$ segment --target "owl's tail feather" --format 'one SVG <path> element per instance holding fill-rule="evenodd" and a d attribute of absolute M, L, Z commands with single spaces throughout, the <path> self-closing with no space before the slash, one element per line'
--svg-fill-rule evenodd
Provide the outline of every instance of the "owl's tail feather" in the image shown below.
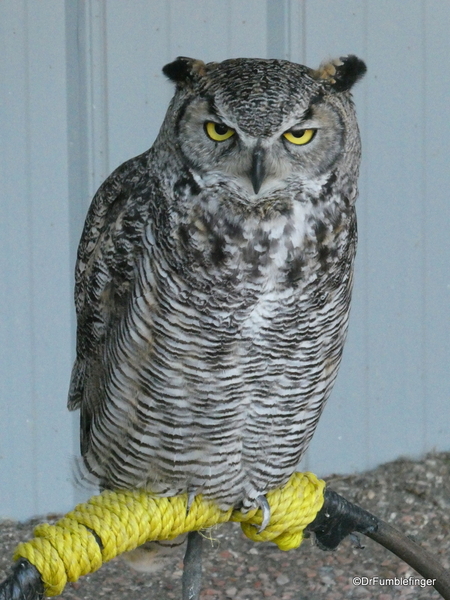
<path fill-rule="evenodd" d="M 273 541 L 283 550 L 299 547 L 305 533 L 313 531 L 321 548 L 335 548 L 345 536 L 354 531 L 366 534 L 389 549 L 411 565 L 423 576 L 435 580 L 434 586 L 445 600 L 450 600 L 450 573 L 442 568 L 432 556 L 392 527 L 331 491 L 324 489 L 325 483 L 309 473 L 295 473 L 283 488 L 266 494 L 272 516 L 268 525 L 261 533 L 262 511 L 256 509 L 245 514 L 232 510 L 222 511 L 213 502 L 197 497 L 186 515 L 187 495 L 170 498 L 158 498 L 144 491 L 105 492 L 80 505 L 54 525 L 43 524 L 36 527 L 34 539 L 17 547 L 14 558 L 18 560 L 11 575 L 0 587 L 0 600 L 35 600 L 43 595 L 52 596 L 61 593 L 67 581 L 75 581 L 80 576 L 95 571 L 105 562 L 150 540 L 171 539 L 185 532 L 205 529 L 230 520 L 239 521 L 245 534 L 255 541 Z M 191 535 L 191 545 L 195 544 L 196 535 Z"/>

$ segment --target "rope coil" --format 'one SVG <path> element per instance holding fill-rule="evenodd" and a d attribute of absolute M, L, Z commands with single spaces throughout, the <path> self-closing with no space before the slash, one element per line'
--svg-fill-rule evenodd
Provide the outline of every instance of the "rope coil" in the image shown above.
<path fill-rule="evenodd" d="M 37 526 L 34 532 L 35 538 L 18 546 L 13 559 L 25 558 L 38 569 L 45 588 L 45 596 L 55 596 L 60 594 L 68 581 L 76 581 L 79 577 L 96 571 L 105 562 L 148 541 L 171 539 L 189 531 L 206 529 L 228 521 L 240 522 L 245 535 L 254 541 L 272 541 L 282 550 L 297 548 L 302 542 L 304 528 L 313 521 L 323 505 L 325 483 L 311 473 L 295 473 L 283 488 L 268 493 L 267 497 L 271 510 L 270 524 L 259 534 L 256 526 L 262 522 L 261 510 L 256 509 L 244 514 L 234 510 L 222 511 L 212 502 L 197 496 L 187 513 L 187 494 L 171 498 L 160 498 L 141 490 L 135 490 L 114 492 L 106 491 L 79 505 L 54 525 L 44 524 Z"/>

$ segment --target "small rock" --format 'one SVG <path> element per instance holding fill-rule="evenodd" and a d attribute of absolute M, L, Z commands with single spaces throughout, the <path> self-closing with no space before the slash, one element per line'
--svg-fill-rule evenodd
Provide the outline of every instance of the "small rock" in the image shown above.
<path fill-rule="evenodd" d="M 288 583 L 289 583 L 290 580 L 286 575 L 282 574 L 276 578 L 276 583 L 279 585 L 284 585 Z"/>

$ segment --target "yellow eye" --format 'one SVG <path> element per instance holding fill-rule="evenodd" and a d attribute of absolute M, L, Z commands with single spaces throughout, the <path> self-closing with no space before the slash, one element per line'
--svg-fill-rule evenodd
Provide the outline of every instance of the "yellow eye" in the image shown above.
<path fill-rule="evenodd" d="M 213 140 L 219 142 L 225 141 L 231 137 L 235 134 L 235 130 L 223 124 L 218 123 L 214 122 L 205 122 L 205 130 L 208 136 Z"/>
<path fill-rule="evenodd" d="M 290 142 L 297 145 L 304 145 L 310 142 L 314 137 L 317 130 L 315 129 L 303 129 L 299 130 L 289 130 L 282 135 Z"/>

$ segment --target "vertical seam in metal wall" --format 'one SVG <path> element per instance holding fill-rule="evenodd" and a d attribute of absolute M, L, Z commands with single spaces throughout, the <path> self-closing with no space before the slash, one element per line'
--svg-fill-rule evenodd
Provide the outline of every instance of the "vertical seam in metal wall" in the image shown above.
<path fill-rule="evenodd" d="M 106 40 L 106 20 L 104 0 L 66 0 L 66 46 L 68 137 L 68 164 L 69 176 L 68 189 L 70 208 L 71 250 L 72 266 L 75 261 L 77 248 L 88 205 L 98 186 L 108 174 L 109 166 L 108 141 L 108 124 Z M 72 454 L 78 456 L 78 414 L 73 414 L 74 445 Z M 75 502 L 85 500 L 85 491 L 74 485 Z M 76 326 L 74 317 L 72 330 L 74 339 Z"/>
<path fill-rule="evenodd" d="M 66 81 L 67 131 L 68 197 L 69 201 L 70 255 L 71 272 L 73 273 L 79 236 L 82 228 L 84 213 L 84 208 L 88 193 L 87 156 L 86 88 L 85 61 L 85 7 L 79 0 L 75 3 L 71 0 L 65 0 L 66 50 Z M 71 455 L 75 457 L 78 453 L 79 423 L 78 415 L 73 414 L 72 418 L 73 444 Z M 76 333 L 75 314 L 72 303 L 71 325 L 72 359 L 74 359 L 74 353 Z M 74 478 L 72 472 L 73 494 L 74 502 L 81 502 L 84 498 L 78 497 Z"/>
<path fill-rule="evenodd" d="M 307 28 L 306 24 L 307 18 L 307 0 L 300 0 L 302 4 L 301 3 L 302 13 L 302 51 L 301 49 L 302 55 L 301 59 L 303 64 L 307 64 L 306 49 L 306 38 Z"/>
<path fill-rule="evenodd" d="M 107 80 L 106 5 L 105 0 L 87 0 L 86 41 L 87 50 L 86 54 L 87 102 L 88 126 L 87 134 L 88 138 L 87 148 L 88 152 L 88 164 L 89 190 L 91 198 L 100 184 L 109 175 L 108 123 Z"/>
<path fill-rule="evenodd" d="M 229 58 L 231 54 L 231 29 L 232 25 L 231 20 L 231 15 L 232 11 L 231 4 L 231 0 L 227 0 L 227 29 L 226 27 L 227 33 L 227 58 Z"/>
<path fill-rule="evenodd" d="M 167 2 L 165 5 L 166 11 L 165 15 L 166 19 L 167 29 L 166 28 L 167 34 L 167 40 L 166 40 L 168 52 L 168 60 L 171 61 L 175 59 L 172 53 L 172 40 L 171 7 L 171 3 Z"/>
<path fill-rule="evenodd" d="M 364 280 L 361 287 L 363 295 L 363 326 L 364 330 L 363 339 L 364 364 L 363 377 L 364 410 L 365 420 L 364 424 L 365 436 L 364 460 L 366 469 L 371 464 L 370 451 L 371 446 L 370 439 L 370 398 L 368 364 L 369 366 L 368 312 L 369 313 L 367 289 L 369 289 Z M 368 2 L 365 1 L 363 7 L 363 28 L 364 60 L 368 61 Z M 369 87 L 367 83 L 363 90 L 364 101 L 363 106 L 363 116 L 364 126 L 366 129 L 369 117 L 368 110 L 368 93 Z M 367 244 L 365 243 L 359 251 L 363 250 L 363 279 L 368 278 L 368 261 Z M 367 231 L 368 213 L 367 201 L 365 201 L 363 210 L 364 230 Z M 363 177 L 365 181 L 365 189 L 367 193 L 368 185 L 367 160 L 365 160 Z M 368 65 L 369 75 L 370 78 L 370 65 Z M 361 151 L 364 153 L 364 146 Z"/>
<path fill-rule="evenodd" d="M 288 0 L 285 6 L 284 17 L 284 24 L 285 38 L 284 43 L 285 55 L 283 58 L 290 60 L 292 60 L 292 19 L 291 2 L 292 1 Z"/>
<path fill-rule="evenodd" d="M 104 141 L 104 159 L 103 163 L 104 167 L 104 176 L 102 175 L 99 184 L 109 175 L 110 171 L 109 138 L 109 120 L 108 67 L 108 51 L 107 34 L 108 30 L 107 23 L 107 5 L 106 0 L 101 0 L 102 5 L 101 26 L 101 34 L 102 62 L 101 66 L 102 72 L 102 110 L 104 111 L 101 120 L 103 125 Z"/>
<path fill-rule="evenodd" d="M 34 513 L 38 513 L 37 490 L 38 481 L 37 464 L 37 436 L 36 427 L 37 417 L 36 394 L 36 381 L 35 338 L 36 334 L 35 327 L 34 293 L 35 279 L 34 272 L 35 262 L 33 238 L 33 219 L 31 166 L 31 129 L 30 82 L 30 68 L 29 25 L 28 2 L 23 0 L 24 29 L 25 33 L 24 40 L 25 89 L 26 149 L 26 176 L 27 210 L 27 229 L 28 233 L 26 237 L 28 243 L 29 259 L 28 263 L 29 275 L 28 297 L 30 332 L 30 376 L 31 384 L 30 388 L 31 396 L 31 433 L 33 455 L 31 459 L 33 464 L 31 471 L 33 496 L 32 503 Z"/>
<path fill-rule="evenodd" d="M 289 0 L 288 5 L 286 24 L 286 30 L 288 34 L 287 59 L 303 64 L 308 64 L 305 58 L 306 50 L 306 15 L 305 0 Z M 298 44 L 296 40 L 300 38 L 300 44 Z"/>
<path fill-rule="evenodd" d="M 422 40 L 422 66 L 421 81 L 422 103 L 421 110 L 422 114 L 421 141 L 421 219 L 420 227 L 422 249 L 421 256 L 422 289 L 421 298 L 421 365 L 422 403 L 422 420 L 423 424 L 422 435 L 422 452 L 426 452 L 428 438 L 427 407 L 427 403 L 426 399 L 428 387 L 427 382 L 428 351 L 427 338 L 427 303 L 428 298 L 427 291 L 428 287 L 427 264 L 427 240 L 426 235 L 427 209 L 427 171 L 426 167 L 427 155 L 426 143 L 427 94 L 427 34 L 428 28 L 426 0 L 422 0 L 421 5 Z"/>
<path fill-rule="evenodd" d="M 267 37 L 267 54 L 268 58 L 285 59 L 286 55 L 287 46 L 286 42 L 288 34 L 286 25 L 287 21 L 286 14 L 289 0 L 267 0 L 267 21 L 266 25 Z"/>

